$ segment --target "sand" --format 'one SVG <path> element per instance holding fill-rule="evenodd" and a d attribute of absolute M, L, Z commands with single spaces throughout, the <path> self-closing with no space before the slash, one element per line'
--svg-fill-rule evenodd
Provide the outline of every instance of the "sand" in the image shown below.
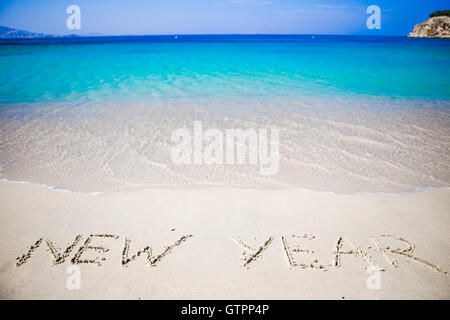
<path fill-rule="evenodd" d="M 404 194 L 375 193 L 346 195 L 302 190 L 250 190 L 231 188 L 192 190 L 151 190 L 93 195 L 62 192 L 39 185 L 0 182 L 0 299 L 111 299 L 115 298 L 134 299 L 368 299 L 450 299 L 450 244 L 448 231 L 450 226 L 450 189 L 428 190 Z M 75 277 L 79 269 L 79 290 Z M 31 246 L 37 245 L 27 257 Z"/>

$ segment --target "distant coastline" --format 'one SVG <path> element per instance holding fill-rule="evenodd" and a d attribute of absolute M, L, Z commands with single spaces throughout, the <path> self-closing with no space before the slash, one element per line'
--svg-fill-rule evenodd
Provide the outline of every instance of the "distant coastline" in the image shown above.
<path fill-rule="evenodd" d="M 100 37 L 105 35 L 99 33 L 79 34 L 60 35 L 56 35 L 40 33 L 31 32 L 29 31 L 11 28 L 10 27 L 0 26 L 0 39 L 12 40 L 31 39 L 58 39 L 65 38 L 88 37 Z"/>

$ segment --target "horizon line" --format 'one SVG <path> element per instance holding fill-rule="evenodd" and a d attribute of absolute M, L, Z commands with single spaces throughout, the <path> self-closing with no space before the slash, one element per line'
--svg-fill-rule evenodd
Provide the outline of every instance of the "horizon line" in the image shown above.
<path fill-rule="evenodd" d="M 91 32 L 76 34 L 78 33 L 55 34 L 51 34 L 39 32 L 30 31 L 22 29 L 17 29 L 12 27 L 4 26 L 0 26 L 18 31 L 26 32 L 31 33 L 38 35 L 43 35 L 42 37 L 30 38 L 8 38 L 11 39 L 38 39 L 50 37 L 117 37 L 121 37 L 128 36 L 132 37 L 147 36 L 204 36 L 208 35 L 212 36 L 233 35 L 277 35 L 281 36 L 285 35 L 304 36 L 352 36 L 385 37 L 407 37 L 407 34 L 395 35 L 390 34 L 386 35 L 380 35 L 358 34 L 326 33 L 263 33 L 265 32 L 257 33 L 180 33 L 146 34 L 106 34 L 99 32 Z"/>
<path fill-rule="evenodd" d="M 39 37 L 35 37 L 27 38 L 23 37 L 11 38 L 0 38 L 0 40 L 20 40 L 35 39 L 78 38 L 90 38 L 123 37 L 171 37 L 194 36 L 343 36 L 376 37 L 409 37 L 406 35 L 394 35 L 390 34 L 386 35 L 354 34 L 343 34 L 307 33 L 188 33 L 152 34 L 115 34 L 111 35 L 105 34 L 94 33 L 80 34 L 73 33 L 71 34 L 42 34 L 43 36 Z M 40 32 L 35 34 L 41 34 Z"/>

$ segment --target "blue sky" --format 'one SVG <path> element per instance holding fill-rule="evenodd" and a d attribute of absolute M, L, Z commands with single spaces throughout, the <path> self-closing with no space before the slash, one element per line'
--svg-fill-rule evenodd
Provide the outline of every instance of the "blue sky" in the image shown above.
<path fill-rule="evenodd" d="M 0 25 L 36 32 L 52 34 L 62 34 L 77 33 L 81 34 L 98 33 L 109 35 L 138 34 L 235 34 L 247 33 L 256 34 L 262 33 L 289 34 L 355 34 L 378 35 L 406 35 L 414 25 L 426 19 L 429 13 L 439 10 L 450 9 L 450 0 L 283 0 L 69 0 L 0 0 Z M 75 32 L 66 28 L 66 8 L 73 3 L 81 8 L 81 30 Z M 366 26 L 366 8 L 374 3 L 382 9 L 381 30 L 369 30 Z"/>

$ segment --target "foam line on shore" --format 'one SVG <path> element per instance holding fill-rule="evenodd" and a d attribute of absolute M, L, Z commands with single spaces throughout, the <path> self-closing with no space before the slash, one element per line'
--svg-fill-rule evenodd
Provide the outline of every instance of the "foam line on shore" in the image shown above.
<path fill-rule="evenodd" d="M 301 187 L 279 188 L 250 188 L 230 186 L 217 186 L 190 188 L 163 188 L 151 187 L 132 190 L 110 191 L 101 191 L 87 192 L 82 190 L 76 191 L 49 185 L 29 181 L 17 180 L 12 180 L 1 177 L 0 182 L 19 184 L 30 184 L 45 187 L 54 191 L 68 193 L 76 195 L 80 194 L 85 195 L 96 196 L 118 194 L 134 192 L 155 191 L 171 191 L 175 192 L 184 191 L 207 191 L 221 189 L 230 189 L 252 191 L 301 191 L 317 193 L 322 193 L 335 195 L 339 195 L 341 194 L 330 190 L 317 190 Z M 367 191 L 365 190 L 357 191 L 347 194 L 395 194 L 404 195 L 429 190 L 450 190 L 450 186 L 440 187 L 435 187 L 430 186 L 426 187 L 417 187 L 409 191 L 388 192 L 382 191 Z M 348 193 L 342 193 L 343 195 Z"/>

